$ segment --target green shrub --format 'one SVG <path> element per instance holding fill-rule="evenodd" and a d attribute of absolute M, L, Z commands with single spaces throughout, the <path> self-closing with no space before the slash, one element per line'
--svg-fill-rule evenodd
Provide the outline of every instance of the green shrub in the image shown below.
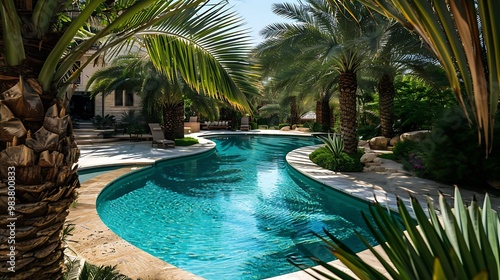
<path fill-rule="evenodd" d="M 254 121 L 250 122 L 250 125 L 252 130 L 256 130 L 258 127 L 258 126 L 257 122 L 252 122 Z"/>
<path fill-rule="evenodd" d="M 126 132 L 131 135 L 133 134 L 135 135 L 139 134 L 143 134 L 147 133 L 147 128 L 146 130 L 145 125 L 137 123 L 133 123 L 126 126 Z"/>
<path fill-rule="evenodd" d="M 312 128 L 311 132 L 323 132 L 323 128 L 321 123 L 315 122 L 314 122 L 311 128 Z"/>
<path fill-rule="evenodd" d="M 359 152 L 351 156 L 343 152 L 338 157 L 334 157 L 330 150 L 326 147 L 320 147 L 310 154 L 309 159 L 310 157 L 311 161 L 324 168 L 337 172 L 358 172 L 363 170 L 363 165 L 360 160 L 362 153 Z"/>
<path fill-rule="evenodd" d="M 303 125 L 304 128 L 309 128 L 310 130 L 310 132 L 323 132 L 323 131 L 321 123 L 315 122 L 308 122 Z"/>
<path fill-rule="evenodd" d="M 357 130 L 357 135 L 362 139 L 367 140 L 377 136 L 380 135 L 380 126 L 378 125 L 365 125 L 363 126 L 359 126 Z"/>
<path fill-rule="evenodd" d="M 381 154 L 377 157 L 390 160 L 395 161 L 399 161 L 399 157 L 398 159 L 394 154 L 395 153 L 388 153 L 384 154 Z"/>
<path fill-rule="evenodd" d="M 316 137 L 323 141 L 327 148 L 332 154 L 335 158 L 339 157 L 342 152 L 344 148 L 344 142 L 342 136 L 339 134 L 334 133 L 332 134 L 328 133 L 327 136 L 321 135 L 315 135 L 315 138 Z"/>
<path fill-rule="evenodd" d="M 116 121 L 114 115 L 107 114 L 107 115 L 103 117 L 99 115 L 96 115 L 94 118 L 94 124 L 97 125 L 98 129 L 103 129 L 110 128 L 114 126 Z"/>
<path fill-rule="evenodd" d="M 466 185 L 485 186 L 488 179 L 500 179 L 500 119 L 499 115 L 496 116 L 494 133 L 495 137 L 492 144 L 492 152 L 486 159 L 485 154 L 485 150 L 483 146 L 478 145 L 477 131 L 474 126 L 469 126 L 468 122 L 459 107 L 448 110 L 440 120 L 436 122 L 429 138 L 421 143 L 421 148 L 425 155 L 425 165 L 427 166 L 430 178 L 444 183 Z"/>
<path fill-rule="evenodd" d="M 198 139 L 190 137 L 184 137 L 186 138 L 179 139 L 175 139 L 175 145 L 178 146 L 189 146 L 200 143 L 199 142 Z"/>
<path fill-rule="evenodd" d="M 413 153 L 420 150 L 419 145 L 417 142 L 407 140 L 405 141 L 401 141 L 395 144 L 392 151 L 395 157 L 400 160 L 403 159 L 407 159 L 411 153 Z"/>
<path fill-rule="evenodd" d="M 394 114 L 396 118 L 394 125 L 395 130 L 399 132 L 404 132 L 425 129 L 430 129 L 434 121 L 441 116 L 445 108 L 449 108 L 456 104 L 452 94 L 447 90 L 440 90 L 425 83 L 418 79 L 415 79 L 409 76 L 404 76 L 401 78 L 397 77 L 395 82 L 396 94 L 394 100 Z"/>

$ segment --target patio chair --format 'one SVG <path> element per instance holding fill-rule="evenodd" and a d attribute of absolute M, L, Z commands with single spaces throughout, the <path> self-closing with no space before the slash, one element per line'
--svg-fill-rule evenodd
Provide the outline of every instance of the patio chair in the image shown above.
<path fill-rule="evenodd" d="M 242 117 L 241 122 L 240 130 L 243 131 L 248 131 L 250 130 L 249 117 Z"/>
<path fill-rule="evenodd" d="M 168 148 L 168 147 L 175 148 L 175 141 L 165 139 L 163 132 L 159 124 L 160 123 L 151 123 L 147 124 L 149 125 L 152 135 L 153 139 L 152 142 L 152 146 L 155 144 L 159 147 Z"/>

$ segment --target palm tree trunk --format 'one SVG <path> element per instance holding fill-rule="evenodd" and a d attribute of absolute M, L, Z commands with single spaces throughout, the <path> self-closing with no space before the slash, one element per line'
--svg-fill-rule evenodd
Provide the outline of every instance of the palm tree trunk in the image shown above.
<path fill-rule="evenodd" d="M 174 104 L 164 106 L 163 109 L 164 131 L 165 139 L 174 140 L 177 138 L 184 138 L 184 100 Z"/>
<path fill-rule="evenodd" d="M 380 109 L 380 114 L 381 132 L 384 137 L 390 138 L 394 135 L 393 128 L 393 108 L 395 92 L 394 88 L 393 77 L 386 73 L 385 72 L 380 79 L 377 85 L 378 90 L 380 99 L 379 103 Z"/>
<path fill-rule="evenodd" d="M 180 139 L 184 138 L 184 117 L 185 119 L 184 112 L 184 102 L 182 99 L 182 101 L 178 103 L 174 109 L 175 113 L 174 119 L 175 117 L 174 132 L 174 137 Z"/>
<path fill-rule="evenodd" d="M 298 110 L 297 101 L 297 97 L 295 96 L 291 96 L 290 99 L 290 119 L 291 125 L 298 124 L 299 122 Z"/>
<path fill-rule="evenodd" d="M 1 140 L 0 153 L 1 166 L 0 197 L 0 278 L 17 279 L 61 279 L 64 263 L 64 247 L 60 237 L 70 205 L 75 199 L 79 183 L 76 166 L 80 153 L 75 141 L 70 118 L 61 102 L 49 104 L 52 99 L 42 99 L 43 95 L 39 83 L 33 79 L 24 80 L 20 78 L 18 83 L 0 94 L 0 136 Z M 9 82 L 0 80 L 2 88 Z"/>
<path fill-rule="evenodd" d="M 339 81 L 339 86 L 340 94 L 339 98 L 340 104 L 340 114 L 341 130 L 344 141 L 344 151 L 349 154 L 353 154 L 357 152 L 358 141 L 356 129 L 357 129 L 357 122 L 356 117 L 357 113 L 356 102 L 357 78 L 355 73 L 351 72 L 344 72 L 340 74 Z"/>
<path fill-rule="evenodd" d="M 322 123 L 322 128 L 324 132 L 329 132 L 331 128 L 331 113 L 332 115 L 331 109 L 329 105 L 329 100 L 323 99 L 321 101 L 322 120 L 321 125 Z"/>
<path fill-rule="evenodd" d="M 322 113 L 322 104 L 320 100 L 316 102 L 316 107 L 315 111 L 316 115 L 316 122 L 318 123 L 322 123 L 323 116 Z"/>

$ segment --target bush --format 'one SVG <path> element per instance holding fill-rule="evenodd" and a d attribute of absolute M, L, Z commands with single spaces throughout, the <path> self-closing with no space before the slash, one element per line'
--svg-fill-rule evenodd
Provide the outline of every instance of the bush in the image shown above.
<path fill-rule="evenodd" d="M 186 138 L 179 139 L 175 139 L 175 145 L 178 146 L 189 146 L 200 143 L 199 142 L 198 139 L 190 137 L 184 137 Z"/>
<path fill-rule="evenodd" d="M 360 160 L 362 154 L 363 153 L 359 152 L 351 156 L 343 152 L 338 157 L 334 157 L 330 150 L 325 147 L 320 147 L 310 154 L 309 159 L 310 157 L 311 161 L 324 168 L 337 172 L 359 172 L 363 170 L 363 165 Z"/>
<path fill-rule="evenodd" d="M 399 157 L 398 159 L 394 154 L 395 153 L 385 153 L 387 154 L 382 154 L 377 157 L 381 158 L 386 159 L 394 161 L 399 161 Z"/>
<path fill-rule="evenodd" d="M 315 132 L 323 132 L 323 128 L 321 123 L 315 122 L 314 122 L 311 128 L 312 130 L 310 131 Z"/>
<path fill-rule="evenodd" d="M 494 133 L 495 137 L 492 144 L 492 152 L 486 159 L 484 147 L 478 145 L 477 131 L 475 127 L 469 125 L 462 111 L 458 107 L 448 110 L 440 120 L 436 122 L 429 138 L 421 144 L 421 148 L 425 155 L 425 162 L 431 179 L 450 184 L 473 185 L 486 185 L 487 180 L 500 179 L 500 119 L 499 115 L 496 116 Z"/>
<path fill-rule="evenodd" d="M 449 108 L 456 104 L 452 94 L 449 90 L 440 90 L 430 86 L 419 80 L 409 77 L 397 78 L 395 82 L 396 94 L 394 101 L 394 113 L 397 120 L 394 124 L 394 129 L 399 132 L 405 132 L 431 128 L 435 120 L 441 116 L 445 108 Z"/>
<path fill-rule="evenodd" d="M 405 159 L 409 158 L 410 154 L 416 152 L 420 150 L 419 144 L 417 142 L 406 140 L 407 141 L 402 141 L 398 142 L 394 145 L 393 150 L 392 150 L 395 157 L 399 160 Z"/>
<path fill-rule="evenodd" d="M 250 125 L 252 130 L 256 130 L 258 127 L 258 126 L 257 122 L 252 122 L 254 121 L 250 122 Z"/>
<path fill-rule="evenodd" d="M 107 114 L 107 115 L 103 117 L 99 115 L 96 115 L 94 118 L 94 124 L 97 125 L 98 129 L 102 129 L 111 128 L 115 125 L 116 120 L 114 115 Z"/>
<path fill-rule="evenodd" d="M 126 130 L 127 134 L 134 135 L 143 134 L 147 133 L 147 130 L 143 124 L 135 123 L 134 124 L 130 124 L 126 126 Z"/>
<path fill-rule="evenodd" d="M 380 135 L 380 125 L 366 125 L 358 127 L 357 132 L 358 137 L 359 137 L 362 139 L 367 140 L 377 136 Z"/>

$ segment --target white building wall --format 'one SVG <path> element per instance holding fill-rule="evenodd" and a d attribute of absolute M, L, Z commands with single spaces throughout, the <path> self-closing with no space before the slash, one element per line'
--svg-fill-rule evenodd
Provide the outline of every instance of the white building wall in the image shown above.
<path fill-rule="evenodd" d="M 129 112 L 127 111 L 134 110 L 140 113 L 141 107 L 141 99 L 138 95 L 134 95 L 134 99 L 133 106 L 115 106 L 115 96 L 114 92 L 105 96 L 104 103 L 104 116 L 108 114 L 114 115 L 117 120 L 119 120 L 124 112 Z M 95 59 L 88 64 L 83 70 L 80 76 L 80 83 L 76 87 L 75 91 L 85 92 L 88 82 L 91 76 L 97 71 L 104 68 L 110 63 L 103 61 L 102 55 Z M 98 94 L 94 99 L 94 116 L 99 115 L 103 115 L 103 105 L 102 94 Z M 96 52 L 93 50 L 91 50 L 85 54 L 81 60 L 79 65 L 82 65 Z"/>
<path fill-rule="evenodd" d="M 114 92 L 104 97 L 104 116 L 108 114 L 114 115 L 117 120 L 121 120 L 120 119 L 123 113 L 132 110 L 134 110 L 139 113 L 142 108 L 141 103 L 141 99 L 138 95 L 134 95 L 134 106 L 115 106 L 115 98 Z M 98 94 L 95 98 L 95 115 L 103 115 L 102 108 L 102 94 Z"/>

